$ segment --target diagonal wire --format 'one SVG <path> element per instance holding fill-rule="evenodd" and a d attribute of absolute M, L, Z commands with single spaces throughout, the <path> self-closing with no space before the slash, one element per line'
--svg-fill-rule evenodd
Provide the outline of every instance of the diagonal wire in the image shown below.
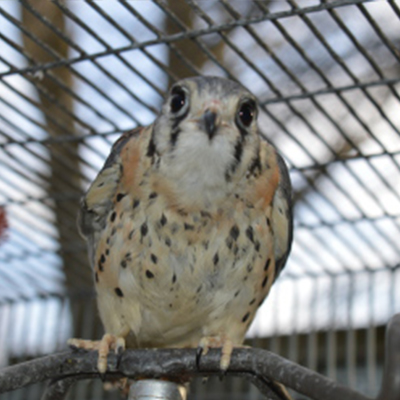
<path fill-rule="evenodd" d="M 176 34 L 168 35 L 164 35 L 161 40 L 159 39 L 150 40 L 130 45 L 103 51 L 86 56 L 88 57 L 81 56 L 65 60 L 56 61 L 30 67 L 7 71 L 0 74 L 0 78 L 14 74 L 34 73 L 38 71 L 42 71 L 53 68 L 70 65 L 88 60 L 92 60 L 112 54 L 119 54 L 123 52 L 141 48 L 145 48 L 151 46 L 162 43 L 169 43 L 185 39 L 193 39 L 213 33 L 217 33 L 221 31 L 228 31 L 236 27 L 250 25 L 265 21 L 291 17 L 295 15 L 304 15 L 330 9 L 344 7 L 351 5 L 368 2 L 372 2 L 374 0 L 337 0 L 315 6 L 306 7 L 299 9 L 260 16 L 252 18 L 247 18 L 219 25 L 212 28 L 194 30 Z"/>
<path fill-rule="evenodd" d="M 138 124 L 136 117 L 131 112 L 114 101 L 99 85 L 95 85 L 92 81 L 88 80 L 84 75 L 80 73 L 74 68 L 70 68 L 71 72 L 78 77 L 83 80 L 97 92 L 105 98 L 122 113 L 133 120 L 134 122 Z M 65 37 L 56 27 L 40 15 L 29 3 L 24 0 L 22 4 L 30 12 L 44 24 L 48 27 L 81 54 L 81 57 L 88 57 L 88 54 L 79 46 Z M 136 96 L 117 78 L 108 71 L 100 64 L 96 60 L 92 60 L 93 64 L 105 75 L 137 101 L 149 108 L 142 100 L 136 98 Z M 19 24 L 20 29 L 36 43 L 56 60 L 62 60 L 55 50 L 50 47 L 45 43 L 33 35 L 24 28 L 22 24 Z"/>
<path fill-rule="evenodd" d="M 151 111 L 156 112 L 156 111 L 152 105 L 147 103 L 144 99 L 138 96 L 131 90 L 119 79 L 105 68 L 96 60 L 92 60 L 93 64 L 120 88 L 124 91 L 133 99 Z M 67 16 L 87 32 L 108 50 L 112 49 L 110 45 L 106 42 L 98 35 L 85 23 L 61 3 L 57 2 L 56 4 L 64 13 Z M 53 25 L 49 21 L 45 24 L 73 48 L 78 51 L 81 55 L 86 56 L 88 55 L 82 48 L 72 41 Z M 140 73 L 131 65 L 117 53 L 117 58 L 126 66 L 137 74 L 142 77 Z M 31 8 L 28 9 L 33 12 L 36 17 L 40 18 L 40 14 Z M 134 116 L 133 119 L 137 124 L 138 122 Z M 155 92 L 160 93 L 159 88 Z M 152 86 L 154 90 L 154 85 L 152 85 Z M 131 115 L 130 113 L 126 115 Z"/>
<path fill-rule="evenodd" d="M 156 27 L 140 15 L 140 13 L 132 7 L 129 3 L 122 0 L 118 0 L 121 5 L 122 5 L 138 19 L 139 21 L 156 35 L 158 39 L 162 41 L 164 36 L 162 32 Z M 165 43 L 168 47 L 171 52 L 182 61 L 184 65 L 196 75 L 201 73 L 198 69 L 191 61 L 184 57 L 181 51 L 177 47 L 174 43 Z M 170 77 L 173 81 L 177 80 L 176 76 L 172 73 L 174 72 L 167 68 L 170 73 Z M 155 2 L 159 7 L 159 5 L 155 0 Z M 166 11 L 164 8 L 163 10 L 165 13 Z"/>
<path fill-rule="evenodd" d="M 86 3 L 91 7 L 121 33 L 129 40 L 133 43 L 137 42 L 132 35 L 128 32 L 120 25 L 109 15 L 104 12 L 95 2 Z M 120 54 L 116 54 L 116 57 L 119 59 L 127 66 L 138 76 L 157 92 L 163 99 L 164 96 L 164 91 L 156 86 L 154 82 L 149 79 L 143 74 L 126 61 Z M 164 72 L 169 78 L 173 78 L 173 76 L 166 65 L 161 62 L 146 49 L 142 49 L 138 49 L 149 59 L 151 60 L 153 64 L 157 66 L 159 71 Z"/>
<path fill-rule="evenodd" d="M 307 174 L 308 171 L 319 171 L 330 180 L 337 190 L 345 196 L 361 214 L 353 220 L 340 213 L 339 221 L 331 223 L 326 221 L 323 215 L 306 198 L 305 203 L 314 207 L 314 213 L 318 218 L 318 223 L 313 226 L 303 223 L 296 223 L 299 228 L 315 231 L 314 239 L 336 259 L 340 259 L 333 246 L 319 235 L 319 228 L 328 227 L 339 236 L 335 228 L 342 224 L 350 222 L 357 235 L 365 236 L 365 244 L 374 249 L 379 257 L 379 249 L 360 229 L 356 221 L 369 221 L 376 228 L 373 221 L 391 218 L 397 229 L 400 221 L 396 223 L 396 215 L 386 213 L 380 199 L 356 175 L 352 175 L 363 188 L 378 204 L 385 215 L 369 219 L 358 206 L 357 202 L 332 174 L 331 170 L 338 161 L 351 173 L 351 169 L 347 164 L 348 160 L 365 159 L 383 183 L 395 196 L 399 198 L 385 175 L 379 172 L 370 161 L 375 157 L 390 155 L 394 163 L 398 163 L 395 157 L 399 152 L 389 152 L 360 117 L 357 111 L 343 96 L 343 92 L 360 89 L 377 109 L 382 119 L 386 120 L 395 132 L 400 132 L 368 91 L 370 87 L 385 85 L 389 88 L 394 98 L 399 98 L 394 85 L 400 81 L 398 78 L 386 79 L 373 58 L 362 47 L 348 29 L 343 29 L 343 22 L 334 10 L 345 5 L 355 5 L 365 17 L 383 44 L 398 61 L 399 57 L 393 44 L 374 21 L 365 7 L 363 1 L 326 2 L 314 7 L 300 9 L 295 3 L 291 11 L 279 13 L 259 15 L 254 18 L 235 16 L 235 9 L 228 1 L 220 1 L 226 6 L 231 8 L 234 20 L 218 25 L 193 1 L 188 2 L 197 14 L 208 23 L 207 29 L 189 30 L 168 10 L 165 1 L 155 0 L 168 18 L 172 18 L 182 31 L 174 35 L 166 35 L 143 18 L 128 2 L 120 1 L 121 5 L 149 28 L 156 36 L 156 40 L 143 42 L 137 41 L 95 3 L 87 4 L 117 29 L 131 42 L 131 46 L 113 48 L 92 29 L 83 19 L 76 15 L 60 1 L 56 0 L 56 4 L 63 10 L 66 15 L 79 25 L 106 49 L 102 52 L 91 54 L 85 53 L 82 49 L 39 14 L 31 5 L 27 4 L 32 13 L 44 24 L 76 50 L 80 56 L 67 60 L 61 59 L 53 49 L 46 49 L 46 45 L 36 39 L 36 43 L 49 52 L 55 61 L 27 68 L 18 68 L 2 58 L 0 60 L 9 67 L 9 71 L 0 75 L 1 80 L 8 88 L 35 107 L 39 108 L 38 104 L 6 81 L 7 77 L 17 73 L 40 90 L 51 99 L 51 94 L 45 92 L 38 81 L 29 72 L 42 71 L 78 102 L 90 108 L 97 116 L 106 120 L 102 113 L 53 76 L 50 68 L 63 65 L 69 67 L 79 80 L 79 72 L 75 70 L 75 65 L 81 61 L 88 60 L 100 65 L 98 58 L 107 55 L 113 54 L 136 75 L 148 84 L 161 96 L 162 92 L 152 81 L 128 64 L 122 53 L 131 49 L 138 49 L 171 79 L 175 80 L 173 73 L 146 49 L 154 44 L 165 44 L 173 52 L 195 73 L 200 73 L 178 49 L 173 43 L 185 38 L 190 38 L 226 76 L 236 79 L 212 53 L 201 38 L 208 33 L 218 33 L 249 67 L 261 76 L 265 75 L 230 39 L 228 32 L 237 27 L 242 27 L 257 37 L 257 33 L 253 28 L 254 24 L 264 21 L 271 21 L 291 45 L 314 70 L 321 75 L 327 87 L 313 92 L 308 91 L 296 75 L 268 48 L 264 48 L 291 80 L 297 84 L 301 93 L 284 97 L 271 81 L 265 81 L 275 93 L 275 97 L 261 102 L 263 110 L 278 126 L 287 135 L 307 152 L 314 164 L 302 167 L 293 166 L 292 170 L 300 172 L 311 187 L 327 204 L 338 212 L 335 204 L 326 197 Z M 361 82 L 339 57 L 309 20 L 308 14 L 324 10 L 330 12 L 341 30 L 350 36 L 351 40 L 378 75 L 378 79 L 367 82 Z M 308 23 L 309 28 L 325 47 L 332 58 L 342 66 L 355 83 L 343 87 L 333 86 L 326 74 L 312 61 L 280 23 L 280 19 L 295 15 Z M 61 120 L 54 120 L 65 134 L 56 138 L 46 138 L 38 140 L 22 130 L 8 118 L 1 117 L 13 130 L 22 136 L 23 140 L 13 140 L 11 136 L 3 133 L 7 141 L 0 144 L 0 148 L 6 149 L 10 146 L 23 146 L 24 150 L 47 164 L 46 158 L 33 148 L 28 147 L 29 143 L 52 144 L 78 140 L 101 157 L 103 156 L 87 142 L 93 137 L 106 137 L 120 131 L 111 120 L 107 121 L 114 128 L 105 133 L 96 132 L 95 128 L 67 109 L 61 104 L 56 104 L 64 113 L 66 118 L 70 118 L 90 133 L 72 137 Z M 377 154 L 363 155 L 357 145 L 348 137 L 341 127 L 314 97 L 330 93 L 335 93 L 373 140 L 378 140 L 381 150 Z M 326 116 L 336 129 L 357 151 L 357 155 L 339 158 L 335 153 L 335 149 L 320 137 L 310 121 L 292 105 L 291 101 L 311 98 L 314 106 Z M 331 160 L 321 165 L 304 146 L 288 129 L 284 121 L 266 107 L 275 103 L 282 103 L 288 106 L 292 114 L 301 119 L 309 129 L 331 152 Z M 6 203 L 15 205 L 25 203 L 38 202 L 51 209 L 53 204 L 52 199 L 71 201 L 68 197 L 68 193 L 53 194 L 51 198 L 27 196 L 19 200 L 8 197 Z M 24 109 L 5 100 L 0 99 L 5 104 L 22 117 L 43 131 L 44 126 L 29 115 Z M 35 62 L 17 45 L 0 33 L 0 37 L 30 61 Z M 22 224 L 21 228 L 32 232 L 29 219 L 16 215 L 17 221 Z M 353 243 L 347 243 L 346 248 L 367 264 Z M 26 247 L 19 256 L 20 260 L 30 255 L 35 258 L 38 254 Z M 35 170 L 35 185 L 41 186 L 46 176 Z M 20 169 L 8 160 L 3 163 L 10 171 L 20 174 Z M 315 261 L 320 265 L 324 266 L 321 256 L 311 249 L 308 249 Z M 398 243 L 386 235 L 385 240 L 398 253 Z M 8 186 L 12 184 L 16 190 L 23 193 L 24 188 L 4 179 Z M 39 214 L 34 216 L 41 219 L 43 223 L 51 224 L 51 220 Z M 51 249 L 39 248 L 40 254 L 55 254 Z M 343 272 L 353 272 L 342 258 Z M 17 260 L 14 254 L 7 252 L 6 261 Z M 33 183 L 31 175 L 22 173 L 20 177 Z M 118 87 L 125 85 L 115 76 L 113 82 Z M 87 86 L 96 85 L 87 77 L 83 81 Z M 321 275 L 305 269 L 305 273 L 311 277 Z M 398 9 L 393 1 L 388 1 L 399 17 Z M 93 168 L 91 162 L 80 159 L 88 168 Z M 335 272 L 324 270 L 322 274 L 335 276 Z M 69 251 L 83 245 L 72 243 Z M 382 265 L 391 268 L 381 256 Z M 28 167 L 27 163 L 22 158 L 21 166 Z M 46 232 L 46 236 L 56 239 L 54 235 Z M 148 103 L 141 103 L 144 107 L 148 108 Z M 296 263 L 305 264 L 301 259 Z M 307 247 L 307 243 L 302 242 L 303 247 Z M 11 158 L 13 153 L 6 152 Z M 24 34 L 23 27 L 18 26 Z M 338 236 L 340 241 L 346 240 Z M 0 14 L 4 14 L 0 7 Z M 264 43 L 260 37 L 259 42 Z"/>
<path fill-rule="evenodd" d="M 241 58 L 253 68 L 267 83 L 275 93 L 280 94 L 278 89 L 273 84 L 239 49 L 229 40 L 225 34 L 221 32 L 220 35 L 224 40 L 234 51 L 238 53 Z M 187 1 L 201 17 L 209 24 L 214 24 L 210 17 L 205 14 L 204 13 L 193 0 Z M 318 134 L 303 116 L 289 103 L 288 106 L 292 112 L 300 118 L 319 139 Z M 275 56 L 274 58 L 292 78 L 304 90 L 305 90 L 297 79 L 289 71 L 279 59 Z M 327 173 L 327 177 L 328 175 L 334 183 L 335 187 L 344 194 L 346 194 L 330 173 Z M 362 238 L 364 242 L 369 243 L 372 247 L 374 245 L 363 232 L 359 230 L 359 234 Z M 303 149 L 316 163 L 316 161 L 310 152 L 299 142 L 291 135 Z M 240 16 L 232 11 L 234 10 L 223 0 L 221 1 L 235 17 Z M 362 210 L 360 208 L 356 202 L 352 201 L 352 203 L 360 213 L 366 217 Z M 393 242 L 385 233 L 378 229 L 379 235 L 383 236 L 392 243 Z M 348 172 L 357 180 L 359 180 L 357 176 L 349 169 Z M 334 151 L 324 140 L 324 144 L 329 147 L 334 154 Z M 397 245 L 395 248 L 398 253 L 399 251 Z M 269 54 L 273 56 L 273 53 L 269 50 Z M 244 29 L 251 30 L 250 26 Z M 369 193 L 372 195 L 375 197 L 373 193 Z"/>
<path fill-rule="evenodd" d="M 329 86 L 329 87 L 313 91 L 307 91 L 299 94 L 295 94 L 287 96 L 282 96 L 271 98 L 266 99 L 261 101 L 261 104 L 264 105 L 280 103 L 285 103 L 290 101 L 297 100 L 308 99 L 312 97 L 330 94 L 335 94 L 362 88 L 367 88 L 381 86 L 392 86 L 400 83 L 400 78 L 386 78 L 367 82 L 359 82 L 355 84 L 342 86 L 335 86 L 337 87 Z"/>
<path fill-rule="evenodd" d="M 380 38 L 382 42 L 389 50 L 393 56 L 393 57 L 397 59 L 398 62 L 400 62 L 400 53 L 399 51 L 388 38 L 376 22 L 368 11 L 364 4 L 358 4 L 357 6 L 360 11 L 364 16 L 369 23 L 373 28 L 378 37 Z M 385 79 L 382 75 L 381 80 Z"/>

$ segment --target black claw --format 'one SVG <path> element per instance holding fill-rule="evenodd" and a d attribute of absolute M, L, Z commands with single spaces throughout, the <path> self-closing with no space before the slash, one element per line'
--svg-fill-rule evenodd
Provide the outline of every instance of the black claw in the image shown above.
<path fill-rule="evenodd" d="M 99 373 L 100 378 L 103 383 L 106 381 L 106 373 Z"/>
<path fill-rule="evenodd" d="M 116 365 L 116 369 L 119 369 L 120 364 L 122 359 L 122 357 L 124 350 L 122 347 L 119 347 L 117 350 L 117 356 Z"/>
<path fill-rule="evenodd" d="M 225 369 L 221 369 L 219 377 L 219 379 L 222 383 L 223 381 L 223 380 L 227 375 L 227 370 Z"/>
<path fill-rule="evenodd" d="M 226 377 L 227 375 L 227 368 L 225 369 L 220 368 L 220 371 L 219 380 L 222 382 L 225 376 Z M 220 362 L 223 356 L 223 348 L 221 348 L 221 357 Z"/>
<path fill-rule="evenodd" d="M 117 351 L 116 353 L 120 356 L 124 351 L 125 350 L 123 346 L 119 346 L 117 347 Z"/>
<path fill-rule="evenodd" d="M 204 350 L 203 347 L 199 346 L 198 348 L 197 346 L 196 355 L 196 365 L 199 370 L 200 368 L 200 362 L 201 356 Z"/>

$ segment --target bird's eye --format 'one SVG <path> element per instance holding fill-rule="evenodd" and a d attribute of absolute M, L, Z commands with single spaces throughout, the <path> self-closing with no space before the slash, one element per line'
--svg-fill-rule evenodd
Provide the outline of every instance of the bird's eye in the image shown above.
<path fill-rule="evenodd" d="M 172 113 L 176 114 L 180 112 L 185 106 L 187 102 L 186 94 L 184 90 L 180 87 L 176 87 L 172 89 L 172 96 L 170 102 L 170 108 Z"/>
<path fill-rule="evenodd" d="M 239 108 L 237 116 L 240 123 L 245 127 L 249 127 L 253 121 L 255 117 L 256 113 L 256 106 L 254 101 L 253 100 L 249 100 L 247 101 L 242 103 Z"/>

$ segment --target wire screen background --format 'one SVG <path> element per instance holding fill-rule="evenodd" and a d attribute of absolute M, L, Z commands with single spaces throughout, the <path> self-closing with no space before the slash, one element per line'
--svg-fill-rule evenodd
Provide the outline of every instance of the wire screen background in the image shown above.
<path fill-rule="evenodd" d="M 260 109 L 259 124 L 262 135 L 277 147 L 288 163 L 294 189 L 295 211 L 295 237 L 290 260 L 250 329 L 248 339 L 366 393 L 376 393 L 379 385 L 383 353 L 384 324 L 400 309 L 399 239 L 400 227 L 400 66 L 400 5 L 398 1 L 315 1 L 311 0 L 265 1 L 69 1 L 1 1 L 0 6 L 0 204 L 9 224 L 0 247 L 0 366 L 64 349 L 67 337 L 100 337 L 102 331 L 92 294 L 93 288 L 85 244 L 78 234 L 75 221 L 81 195 L 102 166 L 112 144 L 122 132 L 154 121 L 168 87 L 176 80 L 189 75 L 218 75 L 239 81 L 258 97 Z M 256 390 L 230 379 L 225 383 L 212 382 L 204 387 L 195 385 L 193 399 L 205 392 L 216 398 L 259 398 Z M 70 398 L 106 398 L 117 394 L 104 394 L 99 383 L 79 384 Z M 40 387 L 0 396 L 5 399 L 40 393 Z"/>

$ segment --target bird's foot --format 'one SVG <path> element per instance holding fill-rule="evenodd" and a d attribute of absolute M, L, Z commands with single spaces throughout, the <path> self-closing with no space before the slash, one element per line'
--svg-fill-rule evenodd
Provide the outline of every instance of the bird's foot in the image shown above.
<path fill-rule="evenodd" d="M 221 352 L 220 367 L 222 372 L 226 372 L 229 366 L 233 349 L 234 348 L 232 340 L 222 335 L 216 336 L 209 336 L 203 337 L 200 341 L 198 345 L 197 352 L 197 365 L 199 366 L 200 359 L 202 355 L 206 355 L 210 348 L 221 348 Z"/>
<path fill-rule="evenodd" d="M 107 367 L 107 357 L 110 350 L 114 350 L 116 354 L 120 355 L 125 349 L 125 341 L 124 337 L 110 334 L 105 334 L 101 340 L 99 341 L 86 340 L 73 338 L 68 340 L 68 345 L 74 348 L 80 348 L 88 350 L 97 350 L 99 355 L 98 358 L 97 367 L 100 374 L 105 374 Z"/>

